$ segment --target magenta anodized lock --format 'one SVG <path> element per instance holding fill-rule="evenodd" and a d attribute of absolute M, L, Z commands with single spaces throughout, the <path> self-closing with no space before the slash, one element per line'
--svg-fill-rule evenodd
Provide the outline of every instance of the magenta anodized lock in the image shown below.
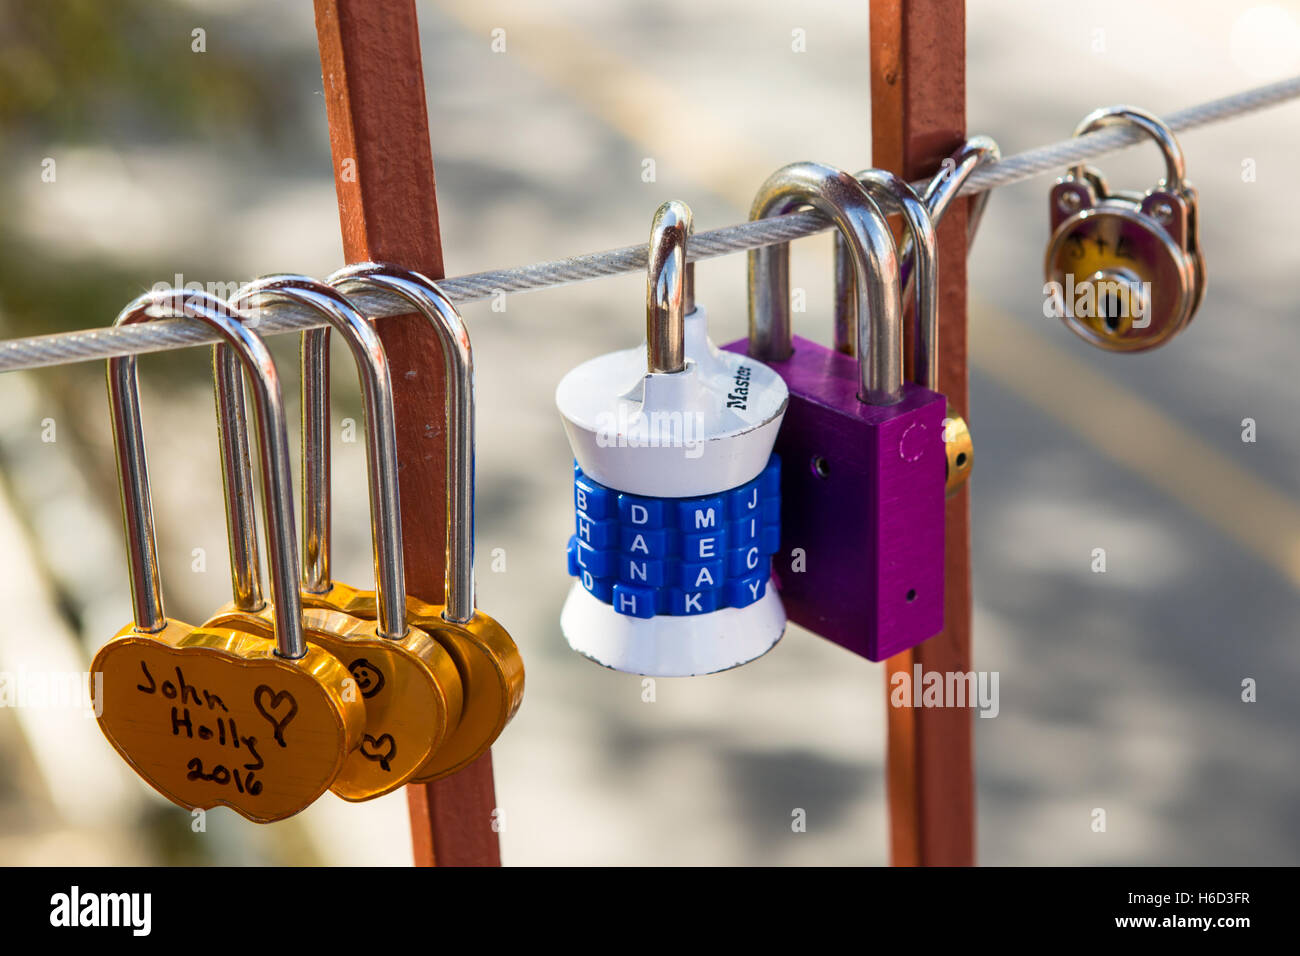
<path fill-rule="evenodd" d="M 790 620 L 870 660 L 880 661 L 940 633 L 944 619 L 945 397 L 933 390 L 937 354 L 933 227 L 926 206 L 904 182 L 882 173 L 865 186 L 848 172 L 806 161 L 781 168 L 763 184 L 751 209 L 751 220 L 813 206 L 833 220 L 853 262 L 856 291 L 856 328 L 846 320 L 837 325 L 834 350 L 791 334 L 788 243 L 761 248 L 749 254 L 749 338 L 725 347 L 763 361 L 783 378 L 789 389 L 789 405 L 774 449 L 782 461 L 781 545 L 774 561 L 774 574 Z M 917 373 L 921 385 L 903 381 L 903 306 L 898 253 L 887 219 L 872 197 L 873 193 L 893 212 L 902 212 L 917 243 Z"/>

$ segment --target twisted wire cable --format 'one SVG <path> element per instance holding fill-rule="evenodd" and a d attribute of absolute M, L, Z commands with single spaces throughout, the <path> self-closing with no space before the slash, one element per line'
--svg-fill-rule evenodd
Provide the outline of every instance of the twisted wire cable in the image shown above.
<path fill-rule="evenodd" d="M 216 343 L 217 335 L 198 323 L 180 319 L 0 341 L 0 372 L 65 364 Z M 438 285 L 451 300 L 461 303 L 644 270 L 647 252 L 645 242 L 629 246 L 513 268 L 494 270 L 438 280 Z M 1005 186 L 1144 142 L 1146 134 L 1131 126 L 1116 126 L 1073 137 L 983 165 L 973 173 L 958 195 L 966 196 Z M 688 245 L 688 262 L 709 259 L 804 237 L 832 228 L 829 220 L 818 212 L 802 211 L 696 233 Z M 1188 131 L 1300 98 L 1300 75 L 1178 111 L 1162 118 L 1174 132 Z M 258 310 L 254 320 L 263 335 L 296 332 L 325 325 L 318 314 L 291 303 L 275 303 Z M 409 313 L 410 305 L 390 294 L 366 292 L 350 296 L 366 315 L 382 317 Z M 925 181 L 913 185 L 924 189 Z"/>

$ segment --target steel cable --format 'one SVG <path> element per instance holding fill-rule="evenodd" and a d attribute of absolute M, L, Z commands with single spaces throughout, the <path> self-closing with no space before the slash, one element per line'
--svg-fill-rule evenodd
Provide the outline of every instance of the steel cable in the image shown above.
<path fill-rule="evenodd" d="M 166 320 L 119 328 L 105 328 L 0 341 L 0 372 L 65 364 L 216 343 L 218 336 L 202 325 L 184 320 Z M 488 271 L 438 280 L 438 285 L 451 300 L 461 303 L 642 270 L 646 268 L 646 244 L 639 244 L 513 268 Z M 970 195 L 1015 183 L 1144 142 L 1142 131 L 1122 126 L 1098 130 L 989 163 L 974 172 L 959 194 Z M 698 261 L 801 238 L 829 229 L 831 223 L 820 213 L 805 211 L 694 233 L 688 246 L 688 261 Z M 1162 118 L 1174 132 L 1183 132 L 1300 98 L 1300 80 L 1297 76 L 1178 111 Z M 259 310 L 255 317 L 259 332 L 266 335 L 294 332 L 325 325 L 319 314 L 290 303 L 276 303 Z M 389 316 L 409 313 L 409 303 L 384 293 L 357 293 L 351 297 L 359 309 L 371 316 Z"/>

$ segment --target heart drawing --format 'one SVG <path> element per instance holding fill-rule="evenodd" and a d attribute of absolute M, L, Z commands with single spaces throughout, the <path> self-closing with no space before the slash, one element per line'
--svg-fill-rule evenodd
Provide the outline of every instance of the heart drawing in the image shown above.
<path fill-rule="evenodd" d="M 271 725 L 275 741 L 282 749 L 287 746 L 284 739 L 284 730 L 287 725 L 298 714 L 298 704 L 290 692 L 286 690 L 275 692 L 269 685 L 263 684 L 255 688 L 253 699 L 255 708 Z M 276 716 L 279 710 L 284 710 L 283 716 Z"/>
<path fill-rule="evenodd" d="M 365 759 L 378 762 L 383 771 L 390 771 L 391 767 L 390 761 L 396 755 L 396 742 L 390 734 L 383 734 L 377 739 L 367 734 L 363 738 L 359 751 Z"/>

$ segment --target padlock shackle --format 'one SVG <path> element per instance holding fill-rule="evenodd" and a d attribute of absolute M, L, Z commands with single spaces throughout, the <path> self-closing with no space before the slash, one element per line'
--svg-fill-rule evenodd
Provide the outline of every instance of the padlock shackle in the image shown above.
<path fill-rule="evenodd" d="M 809 204 L 829 217 L 845 239 L 854 269 L 856 288 L 856 318 L 860 376 L 858 396 L 866 404 L 895 405 L 902 398 L 902 305 L 897 250 L 887 219 L 863 186 L 851 174 L 824 164 L 801 162 L 778 169 L 761 187 L 751 207 L 750 220 L 779 215 Z M 748 256 L 749 314 L 749 354 L 761 360 L 780 361 L 792 355 L 789 291 L 789 242 L 751 250 Z"/>
<path fill-rule="evenodd" d="M 1107 126 L 1118 125 L 1133 125 L 1147 133 L 1157 144 L 1161 150 L 1166 164 L 1166 175 L 1161 185 L 1172 191 L 1182 191 L 1185 187 L 1185 160 L 1183 152 L 1171 128 L 1156 115 L 1146 110 L 1129 105 L 1120 104 L 1100 108 L 1087 115 L 1075 129 L 1073 135 L 1077 137 Z M 1082 179 L 1084 174 L 1084 164 L 1080 163 L 1071 167 L 1068 174 L 1077 179 Z"/>
<path fill-rule="evenodd" d="M 693 228 L 693 214 L 685 203 L 671 199 L 656 209 L 648 247 L 647 264 L 646 318 L 647 370 L 653 374 L 669 374 L 685 371 L 685 322 L 687 290 L 690 269 L 686 262 L 686 245 Z M 693 311 L 693 282 L 689 282 L 691 305 Z"/>
<path fill-rule="evenodd" d="M 914 270 L 916 282 L 911 282 L 915 295 L 914 324 L 914 373 L 918 384 L 931 389 L 937 388 L 938 338 L 937 243 L 933 222 L 927 206 L 907 183 L 892 173 L 883 170 L 869 169 L 857 173 L 856 177 L 886 214 L 900 214 L 908 227 L 908 244 L 903 248 L 912 255 L 909 261 L 900 253 L 900 283 L 905 295 Z M 842 339 L 848 346 L 847 351 L 853 355 L 856 298 L 853 272 L 843 237 L 836 234 L 834 244 L 836 290 L 834 300 L 837 347 Z"/>
<path fill-rule="evenodd" d="M 301 617 L 302 607 L 296 579 L 297 556 L 286 418 L 278 370 L 262 338 L 245 324 L 246 319 L 227 302 L 203 292 L 170 289 L 144 294 L 126 306 L 113 323 L 117 327 L 164 318 L 190 318 L 216 330 L 236 355 L 253 384 L 254 409 L 259 441 L 277 647 L 280 657 L 297 660 L 306 654 Z M 116 456 L 121 486 L 135 621 L 140 630 L 156 634 L 165 624 L 140 408 L 136 355 L 108 359 L 107 378 Z"/>
<path fill-rule="evenodd" d="M 326 281 L 343 292 L 364 288 L 386 291 L 404 299 L 432 325 L 439 337 L 444 360 L 446 435 L 446 474 L 447 520 L 444 601 L 443 619 L 459 625 L 472 621 L 475 612 L 474 549 L 475 453 L 475 413 L 473 355 L 467 328 L 451 300 L 432 281 L 419 273 L 394 266 L 367 262 L 348 266 L 331 275 Z"/>
<path fill-rule="evenodd" d="M 937 324 L 937 284 L 934 292 L 935 298 L 928 306 L 936 310 L 934 327 L 919 317 L 926 308 L 929 294 L 916 285 L 916 274 L 922 271 L 915 255 L 914 231 L 921 212 L 917 208 L 908 220 L 910 227 L 899 247 L 900 272 L 904 303 L 911 295 L 917 299 L 917 307 L 914 311 L 914 372 L 918 384 L 937 390 L 938 333 Z M 924 190 L 924 204 L 934 229 L 972 173 L 980 166 L 1000 158 L 1000 148 L 989 136 L 976 136 L 969 140 L 944 162 Z M 834 299 L 836 337 L 851 347 L 853 339 L 855 296 L 852 267 L 841 238 L 836 236 L 834 247 L 835 290 Z M 878 169 L 858 172 L 857 177 L 878 201 L 888 203 L 890 195 L 916 195 L 909 185 L 905 192 L 897 184 L 902 180 L 878 181 L 874 191 L 869 181 L 882 173 Z M 986 192 L 973 197 L 967 219 L 967 243 L 973 239 L 990 195 Z M 933 250 L 931 276 L 937 267 L 937 247 Z M 887 211 L 893 213 L 902 211 L 896 201 Z"/>
<path fill-rule="evenodd" d="M 213 347 L 211 354 L 227 525 L 228 552 L 230 559 L 233 606 L 238 610 L 250 613 L 260 611 L 266 604 L 261 590 L 260 553 L 257 541 L 256 510 L 248 436 L 243 371 L 240 360 L 228 347 Z"/>
<path fill-rule="evenodd" d="M 367 441 L 366 448 L 373 563 L 376 583 L 378 631 L 381 636 L 400 640 L 407 632 L 404 558 L 401 534 L 394 400 L 387 357 L 375 329 L 338 290 L 305 275 L 274 275 L 258 279 L 240 289 L 231 301 L 238 307 L 264 296 L 291 301 L 322 314 L 331 325 L 303 332 L 300 348 L 302 395 L 302 478 L 304 538 L 301 586 L 307 593 L 322 594 L 330 589 L 331 479 L 329 365 L 329 333 L 337 329 L 355 359 L 363 402 Z M 246 432 L 236 424 L 237 415 L 229 414 L 219 419 L 224 461 L 234 464 L 236 474 L 227 473 L 227 499 L 249 485 L 248 476 L 237 473 L 241 465 L 246 468 L 247 454 L 232 450 L 246 444 Z M 242 383 L 234 357 L 219 345 L 214 351 L 219 409 L 231 411 L 242 407 Z M 234 568 L 251 551 L 256 554 L 255 540 L 247 539 L 231 546 L 233 580 L 249 576 L 247 570 Z"/>
<path fill-rule="evenodd" d="M 970 138 L 948 158 L 924 188 L 923 197 L 936 228 L 944 217 L 948 209 L 970 177 L 979 167 L 1001 159 L 1000 147 L 990 136 L 978 135 Z M 973 241 L 992 191 L 984 191 L 972 197 L 967 217 L 967 243 Z M 907 277 L 910 239 L 905 241 L 900 257 L 904 260 L 903 271 Z"/>

